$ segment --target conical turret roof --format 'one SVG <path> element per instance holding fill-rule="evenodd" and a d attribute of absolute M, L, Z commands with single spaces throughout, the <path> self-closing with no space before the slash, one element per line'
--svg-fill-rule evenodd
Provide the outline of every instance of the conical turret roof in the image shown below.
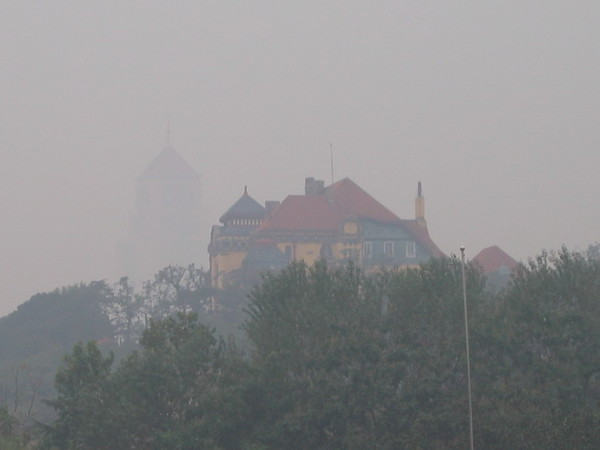
<path fill-rule="evenodd" d="M 243 194 L 221 217 L 219 222 L 224 223 L 227 221 L 235 219 L 262 219 L 265 215 L 265 208 L 250 196 L 248 195 L 246 186 Z"/>

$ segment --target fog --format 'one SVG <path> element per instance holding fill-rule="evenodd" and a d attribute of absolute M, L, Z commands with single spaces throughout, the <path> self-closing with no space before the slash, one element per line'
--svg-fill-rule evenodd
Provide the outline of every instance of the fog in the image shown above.
<path fill-rule="evenodd" d="M 0 20 L 0 206 L 2 213 L 0 240 L 0 316 L 8 313 L 36 292 L 82 281 L 116 278 L 116 243 L 126 235 L 136 179 L 164 146 L 168 116 L 173 147 L 201 174 L 207 219 L 212 224 L 242 194 L 245 184 L 256 201 L 279 200 L 289 193 L 302 193 L 304 177 L 311 176 L 331 181 L 329 144 L 333 145 L 335 179 L 349 177 L 401 217 L 413 218 L 417 182 L 422 180 L 430 235 L 445 253 L 456 253 L 463 243 L 471 257 L 484 247 L 498 245 L 519 260 L 564 245 L 576 251 L 598 240 L 599 206 L 600 88 L 600 3 L 591 1 L 391 1 L 130 2 L 116 1 L 3 2 Z"/>

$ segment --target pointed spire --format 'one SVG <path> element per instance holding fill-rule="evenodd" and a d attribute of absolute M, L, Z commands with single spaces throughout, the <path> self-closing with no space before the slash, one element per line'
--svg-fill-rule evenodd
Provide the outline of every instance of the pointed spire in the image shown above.
<path fill-rule="evenodd" d="M 244 188 L 244 194 L 242 195 L 247 196 L 248 196 L 247 187 L 247 185 L 245 185 Z"/>

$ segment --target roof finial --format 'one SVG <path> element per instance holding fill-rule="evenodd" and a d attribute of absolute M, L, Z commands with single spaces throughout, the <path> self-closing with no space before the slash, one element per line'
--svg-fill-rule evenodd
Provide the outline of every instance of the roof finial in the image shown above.
<path fill-rule="evenodd" d="M 247 189 L 247 185 L 245 185 L 244 188 L 244 195 L 247 196 L 248 194 Z"/>

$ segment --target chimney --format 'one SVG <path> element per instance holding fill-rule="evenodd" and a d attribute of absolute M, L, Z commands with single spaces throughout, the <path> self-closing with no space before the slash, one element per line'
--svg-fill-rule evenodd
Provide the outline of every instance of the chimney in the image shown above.
<path fill-rule="evenodd" d="M 305 180 L 305 195 L 315 195 L 322 194 L 325 190 L 324 180 L 317 180 L 313 177 L 306 177 Z"/>
<path fill-rule="evenodd" d="M 265 201 L 265 205 L 266 215 L 270 215 L 280 203 L 279 201 Z"/>
<path fill-rule="evenodd" d="M 415 219 L 420 226 L 426 226 L 425 215 L 425 200 L 422 194 L 422 186 L 420 180 L 418 183 L 417 196 L 415 200 Z"/>

